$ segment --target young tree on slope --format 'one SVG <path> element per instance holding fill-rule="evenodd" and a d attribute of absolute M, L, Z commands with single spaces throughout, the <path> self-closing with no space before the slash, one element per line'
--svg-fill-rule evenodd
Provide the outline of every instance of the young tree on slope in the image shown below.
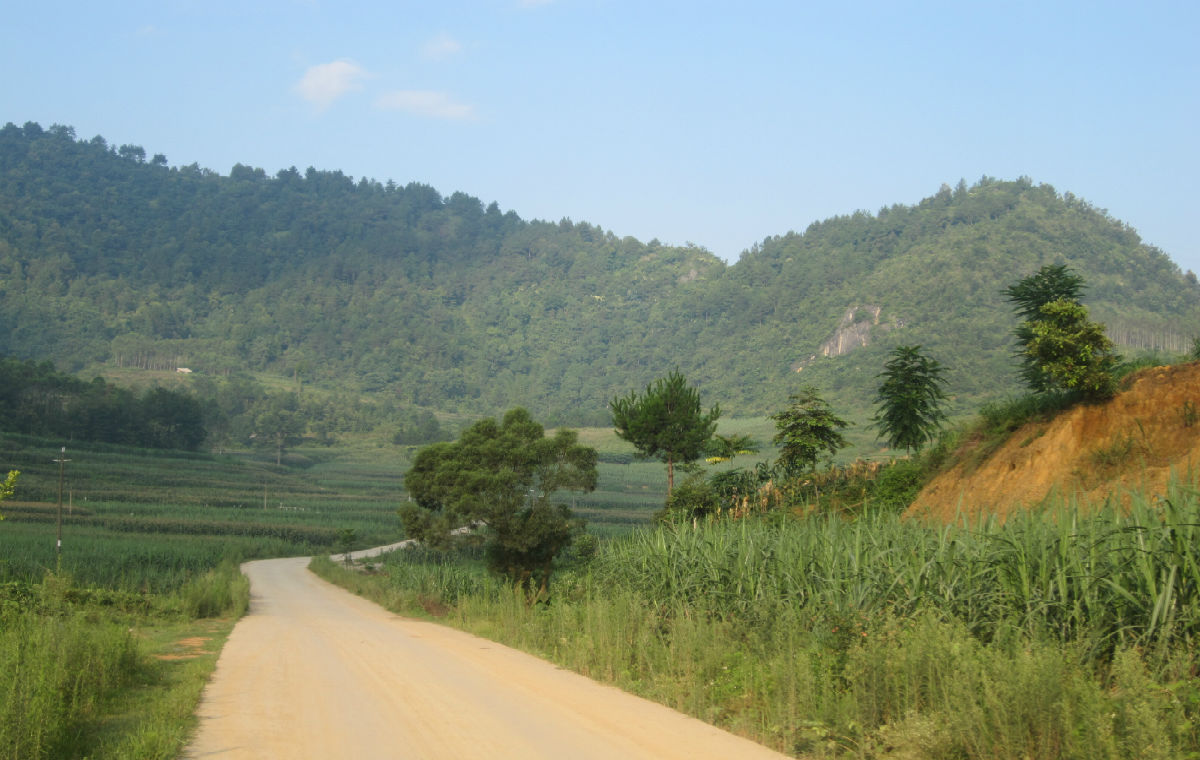
<path fill-rule="evenodd" d="M 771 415 L 776 424 L 777 432 L 773 439 L 774 443 L 781 445 L 779 462 L 790 474 L 798 474 L 815 467 L 823 450 L 831 457 L 840 449 L 846 447 L 848 443 L 839 431 L 850 424 L 833 414 L 814 386 L 805 386 L 798 393 L 790 395 L 789 408 Z"/>
<path fill-rule="evenodd" d="M 883 378 L 876 397 L 877 410 L 873 418 L 874 424 L 892 449 L 903 448 L 910 452 L 918 451 L 928 442 L 932 441 L 946 417 L 939 405 L 946 398 L 942 389 L 946 382 L 943 376 L 945 369 L 940 363 L 920 353 L 921 346 L 897 346 L 891 353 L 892 357 L 884 366 L 884 370 L 878 377 Z"/>
<path fill-rule="evenodd" d="M 720 415 L 720 408 L 715 404 L 706 414 L 702 411 L 698 391 L 688 386 L 683 375 L 674 369 L 666 378 L 661 378 L 646 387 L 645 393 L 640 395 L 635 391 L 624 397 L 614 398 L 610 404 L 615 432 L 621 438 L 633 444 L 641 457 L 659 459 L 668 465 L 668 499 L 674 487 L 674 470 L 676 463 L 691 463 L 703 455 L 716 428 L 716 422 Z"/>
<path fill-rule="evenodd" d="M 1077 303 L 1084 286 L 1084 279 L 1065 265 L 1044 265 L 1035 273 L 1022 279 L 1005 289 L 1003 293 L 1014 306 L 1017 316 L 1023 321 L 1013 330 L 1020 346 L 1017 354 L 1022 360 L 1021 377 L 1030 389 L 1038 393 L 1051 390 L 1048 379 L 1028 353 L 1029 345 L 1034 336 L 1031 323 L 1041 317 L 1041 307 L 1053 301 L 1064 299 Z"/>
<path fill-rule="evenodd" d="M 1119 359 L 1113 351 L 1113 344 L 1105 334 L 1103 325 L 1089 320 L 1086 308 L 1077 302 L 1060 298 L 1041 307 L 1039 318 L 1028 323 L 1032 334 L 1025 352 L 1031 363 L 1042 375 L 1044 386 L 1073 392 L 1086 400 L 1103 400 L 1115 394 L 1116 382 L 1111 371 Z"/>
<path fill-rule="evenodd" d="M 1022 375 L 1029 387 L 1036 392 L 1065 391 L 1090 400 L 1108 398 L 1116 391 L 1112 369 L 1119 360 L 1101 324 L 1090 321 L 1086 308 L 1078 300 L 1084 280 L 1064 265 L 1046 265 L 1034 274 L 1019 281 L 1004 291 L 1024 321 L 1016 328 L 1015 333 L 1021 345 Z"/>

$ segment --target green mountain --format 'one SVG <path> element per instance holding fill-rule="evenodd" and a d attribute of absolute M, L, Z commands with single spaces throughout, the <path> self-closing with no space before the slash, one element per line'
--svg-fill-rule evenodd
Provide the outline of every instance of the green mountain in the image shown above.
<path fill-rule="evenodd" d="M 832 400 L 860 413 L 869 406 L 884 354 L 897 343 L 919 343 L 951 369 L 951 391 L 962 409 L 1015 390 L 1011 311 L 1000 290 L 1046 263 L 1067 262 L 1087 279 L 1085 302 L 1118 342 L 1131 348 L 1183 351 L 1200 331 L 1200 286 L 1158 250 L 1144 245 L 1133 230 L 1083 201 L 1026 179 L 947 187 L 919 203 L 829 219 L 800 232 L 767 238 L 729 266 L 701 248 L 642 243 L 587 223 L 528 221 L 460 192 L 446 197 L 426 185 L 355 180 L 339 172 L 284 170 L 273 176 L 239 164 L 226 177 L 194 165 L 175 168 L 138 146 L 77 139 L 70 127 L 29 124 L 0 129 L 0 354 L 52 360 L 61 368 L 86 374 L 106 366 L 191 369 L 199 375 L 259 370 L 384 397 L 403 406 L 480 415 L 522 404 L 547 423 L 605 424 L 607 400 L 678 368 L 730 414 L 751 415 L 780 408 L 800 383 L 814 383 Z"/>

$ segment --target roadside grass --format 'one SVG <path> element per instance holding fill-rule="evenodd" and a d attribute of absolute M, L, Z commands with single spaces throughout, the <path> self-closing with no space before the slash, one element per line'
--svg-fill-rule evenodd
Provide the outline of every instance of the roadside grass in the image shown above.
<path fill-rule="evenodd" d="M 401 476 L 409 465 L 410 449 L 361 441 L 342 447 L 293 449 L 277 467 L 271 454 L 253 451 L 219 454 L 142 450 L 119 446 L 67 442 L 61 557 L 55 551 L 59 467 L 55 463 L 64 442 L 0 432 L 0 468 L 22 470 L 15 501 L 6 501 L 0 532 L 0 760 L 60 757 L 129 758 L 176 757 L 191 728 L 198 697 L 233 622 L 243 611 L 247 592 L 236 564 L 248 559 L 330 553 L 341 530 L 354 529 L 357 548 L 387 544 L 404 537 L 396 511 L 403 498 Z M 661 503 L 666 478 L 659 463 L 605 463 L 599 491 L 581 496 L 575 505 L 599 536 L 623 535 L 647 521 Z M 176 642 L 212 636 L 195 658 L 165 659 Z"/>
<path fill-rule="evenodd" d="M 79 585 L 68 575 L 48 573 L 36 585 L 12 581 L 0 586 L 0 685 L 0 758 L 18 760 L 66 757 L 119 758 L 171 758 L 179 754 L 194 723 L 193 713 L 225 637 L 249 602 L 248 583 L 233 562 L 225 562 L 168 593 L 146 594 Z"/>
<path fill-rule="evenodd" d="M 1132 498 L 1132 509 L 1083 512 L 1070 504 L 1006 521 L 936 526 L 906 521 L 888 509 L 847 517 L 818 511 L 805 517 L 657 527 L 602 541 L 594 560 L 560 570 L 549 603 L 531 606 L 475 563 L 422 552 L 397 552 L 375 562 L 373 575 L 329 566 L 329 577 L 367 592 L 396 612 L 425 615 L 552 660 L 560 665 L 650 698 L 794 755 L 835 758 L 1192 758 L 1200 756 L 1200 537 L 1200 499 L 1196 483 L 1175 483 L 1165 499 Z"/>
<path fill-rule="evenodd" d="M 132 684 L 109 700 L 96 720 L 90 743 L 93 748 L 89 757 L 99 760 L 165 759 L 178 757 L 188 742 L 197 722 L 195 712 L 205 686 L 215 666 L 221 649 L 236 622 L 236 617 L 221 617 L 145 626 L 137 630 L 137 640 L 143 659 Z"/>

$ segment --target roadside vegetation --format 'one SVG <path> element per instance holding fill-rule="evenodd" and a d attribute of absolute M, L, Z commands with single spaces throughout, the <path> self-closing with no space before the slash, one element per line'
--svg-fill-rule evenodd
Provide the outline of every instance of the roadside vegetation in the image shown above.
<path fill-rule="evenodd" d="M 966 509 L 947 525 L 902 517 L 924 483 L 963 456 L 981 456 L 980 436 L 1001 442 L 1026 421 L 1082 403 L 1099 403 L 1116 392 L 1125 369 L 1077 301 L 1050 288 L 1048 309 L 1036 302 L 1017 332 L 1031 395 L 986 408 L 977 420 L 945 430 L 943 367 L 916 346 L 897 346 L 882 373 L 875 424 L 881 438 L 909 455 L 884 461 L 835 462 L 847 424 L 810 385 L 774 416 L 779 459 L 715 471 L 690 463 L 697 455 L 662 461 L 690 473 L 671 490 L 655 525 L 601 541 L 576 541 L 558 558 L 555 587 L 533 605 L 506 577 L 491 572 L 477 550 L 406 549 L 353 568 L 318 559 L 313 570 L 401 613 L 427 615 L 530 652 L 798 756 L 830 758 L 936 758 L 982 760 L 1038 758 L 1190 758 L 1200 755 L 1200 485 L 1197 472 L 1179 472 L 1164 493 L 1121 492 L 1099 507 L 1060 499 L 1001 518 Z M 1011 288 L 1026 297 L 1038 282 L 1083 284 L 1064 269 L 1050 267 Z M 713 453 L 739 450 L 725 439 L 714 439 Z M 1048 335 L 1056 348 L 1044 353 L 1037 342 Z"/>
<path fill-rule="evenodd" d="M 13 492 L 0 503 L 0 760 L 75 757 L 134 759 L 178 757 L 192 729 L 199 697 L 228 633 L 245 607 L 247 590 L 237 565 L 249 559 L 319 554 L 391 543 L 405 536 L 395 510 L 403 504 L 399 479 L 415 451 L 378 435 L 349 436 L 335 447 L 310 441 L 288 451 L 278 465 L 272 446 L 213 453 L 141 448 L 103 442 L 67 441 L 62 507 L 63 535 L 61 561 L 55 551 L 61 440 L 0 431 L 0 493 Z M 663 492 L 661 465 L 635 462 L 611 431 L 580 431 L 600 453 L 597 490 L 570 495 L 576 513 L 587 519 L 596 535 L 627 534 L 635 524 L 647 524 Z"/>
<path fill-rule="evenodd" d="M 62 507 L 62 554 L 56 557 L 59 466 L 54 460 L 63 456 L 58 441 L 0 433 L 0 462 L 21 474 L 0 480 L 0 494 L 11 494 L 0 507 L 0 760 L 86 757 L 119 760 L 178 757 L 194 725 L 197 703 L 226 636 L 248 604 L 248 584 L 237 567 L 245 559 L 329 551 L 339 530 L 349 525 L 366 542 L 385 543 L 398 537 L 391 483 L 383 467 L 353 459 L 336 463 L 292 456 L 290 466 L 276 467 L 271 451 L 219 456 L 193 452 L 137 449 L 119 445 L 77 442 L 67 448 Z"/>
<path fill-rule="evenodd" d="M 789 753 L 820 757 L 1016 758 L 1185 758 L 1200 752 L 1200 683 L 1195 643 L 1200 629 L 1200 504 L 1194 482 L 1179 482 L 1159 504 L 1135 496 L 1132 509 L 1086 512 L 1066 502 L 1000 522 L 930 525 L 903 519 L 892 509 L 868 509 L 852 517 L 830 509 L 752 519 L 670 523 L 575 549 L 563 562 L 551 598 L 533 608 L 503 580 L 488 573 L 478 556 L 402 550 L 357 571 L 320 561 L 313 568 L 401 613 L 426 615 L 534 653 L 592 677 L 651 698 Z"/>
<path fill-rule="evenodd" d="M 177 757 L 194 723 L 193 713 L 224 638 L 248 605 L 248 584 L 233 562 L 225 562 L 164 593 L 148 594 L 77 583 L 67 574 L 47 572 L 38 583 L 8 582 L 0 585 L 0 702 L 0 758 L 16 760 L 77 757 L 125 759 Z"/>
<path fill-rule="evenodd" d="M 761 420 L 724 420 L 678 372 L 610 403 L 616 430 L 547 431 L 523 409 L 479 422 L 413 412 L 372 428 L 382 409 L 317 393 L 259 387 L 233 374 L 208 388 L 230 405 L 197 421 L 192 396 L 76 383 L 46 366 L 3 360 L 1 369 L 32 381 L 8 396 L 0 415 L 54 439 L 0 431 L 3 554 L 0 558 L 0 704 L 0 757 L 174 757 L 186 741 L 201 688 L 249 593 L 237 565 L 250 558 L 316 554 L 313 569 L 398 611 L 429 615 L 528 650 L 778 748 L 817 757 L 1191 757 L 1200 754 L 1200 666 L 1193 652 L 1200 621 L 1197 480 L 1185 472 L 1162 500 L 1133 493 L 1131 509 L 1086 512 L 1067 502 L 1015 518 L 931 526 L 899 517 L 925 482 L 955 459 L 961 440 L 986 438 L 971 454 L 982 457 L 1024 421 L 1114 393 L 1125 368 L 1075 297 L 1082 283 L 1067 269 L 1045 269 L 1011 289 L 1024 321 L 1016 333 L 1032 395 L 986 408 L 966 427 L 947 422 L 948 370 L 917 345 L 895 347 L 883 369 L 871 427 L 844 420 L 814 385 L 791 395 L 787 408 Z M 408 534 L 427 546 L 356 564 L 331 562 L 328 554 L 393 542 Z M 124 409 L 131 435 L 60 440 L 83 419 L 108 432 L 105 416 Z M 169 439 L 176 418 L 203 425 L 214 454 Z M 476 535 L 448 540 L 453 527 L 474 525 Z M 1180 409 L 1185 425 L 1195 424 L 1195 406 Z M 66 427 L 43 426 L 39 408 Z M 870 429 L 891 448 L 880 457 Z"/>

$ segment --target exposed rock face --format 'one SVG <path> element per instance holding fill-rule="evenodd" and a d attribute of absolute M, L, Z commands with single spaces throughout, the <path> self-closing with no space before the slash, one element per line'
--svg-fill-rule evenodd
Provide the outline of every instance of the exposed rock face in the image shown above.
<path fill-rule="evenodd" d="M 820 357 L 839 357 L 870 344 L 874 330 L 889 330 L 895 327 L 902 327 L 903 323 L 893 319 L 893 323 L 881 322 L 882 307 L 874 305 L 856 305 L 848 308 L 831 336 L 822 342 L 815 353 L 792 364 L 791 369 L 795 372 L 800 372 Z"/>
<path fill-rule="evenodd" d="M 1152 498 L 1165 496 L 1170 480 L 1194 487 L 1200 477 L 1200 361 L 1186 364 L 1151 368 L 1137 373 L 1128 381 L 1126 389 L 1104 404 L 1078 405 L 1048 422 L 1032 422 L 1012 434 L 1005 443 L 982 459 L 965 454 L 959 463 L 927 484 L 905 515 L 952 521 L 964 516 L 998 515 L 1001 519 L 1018 509 L 1027 509 L 1053 499 L 1075 500 L 1082 505 L 1099 505 L 1111 498 L 1125 503 L 1133 490 Z"/>
<path fill-rule="evenodd" d="M 869 344 L 872 328 L 880 324 L 880 315 L 882 310 L 880 306 L 864 305 L 866 306 L 852 306 L 845 313 L 833 335 L 820 345 L 818 351 L 821 356 L 830 357 L 842 356 Z"/>

